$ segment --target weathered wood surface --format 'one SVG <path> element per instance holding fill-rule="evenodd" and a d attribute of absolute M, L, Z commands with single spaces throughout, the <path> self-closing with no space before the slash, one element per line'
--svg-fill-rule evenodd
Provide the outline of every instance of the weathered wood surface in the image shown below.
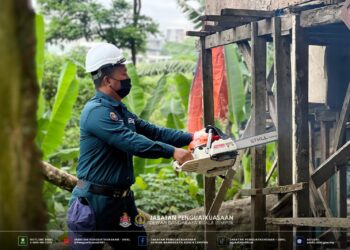
<path fill-rule="evenodd" d="M 267 186 L 273 174 L 277 168 L 277 163 L 278 159 L 275 159 L 275 160 L 272 165 L 272 166 L 269 171 L 266 177 L 265 185 Z"/>
<path fill-rule="evenodd" d="M 322 227 L 343 228 L 350 228 L 350 219 L 342 218 L 315 218 L 311 217 L 313 218 L 266 218 L 266 223 L 268 224 L 281 225 L 291 225 L 301 227 Z"/>
<path fill-rule="evenodd" d="M 42 162 L 41 165 L 44 179 L 49 182 L 52 183 L 62 189 L 72 192 L 73 189 L 77 183 L 78 180 L 77 177 L 70 174 L 57 168 L 46 162 Z"/>
<path fill-rule="evenodd" d="M 309 145 L 308 110 L 308 46 L 305 42 L 304 32 L 300 26 L 300 16 L 297 15 L 292 17 L 292 37 L 291 60 L 292 95 L 292 118 L 293 122 L 292 131 L 292 143 L 293 159 L 292 163 L 293 169 L 293 183 L 308 182 L 310 177 L 309 172 Z M 293 193 L 293 217 L 310 217 L 310 206 L 309 187 L 307 187 L 299 192 Z M 298 227 L 293 230 L 295 235 L 302 236 L 305 238 L 309 238 L 309 228 L 302 227 Z M 307 249 L 307 246 L 299 248 L 302 249 Z"/>
<path fill-rule="evenodd" d="M 252 127 L 255 135 L 264 133 L 266 129 L 266 41 L 257 35 L 257 23 L 255 22 L 251 23 L 251 32 L 251 54 L 252 62 L 251 60 L 252 82 L 252 102 L 251 117 Z M 266 170 L 266 146 L 264 145 L 257 147 L 251 149 L 252 162 L 251 167 L 251 185 L 252 189 L 265 188 Z M 252 219 L 252 238 L 264 237 L 259 231 L 264 231 L 266 227 L 263 219 L 266 215 L 266 197 L 261 194 L 257 194 L 251 197 L 252 203 L 251 213 Z M 252 249 L 256 249 L 266 246 L 261 242 L 255 242 L 252 247 Z"/>
<path fill-rule="evenodd" d="M 345 144 L 333 154 L 314 171 L 311 176 L 313 181 L 314 181 L 316 187 L 318 188 L 334 174 L 337 172 L 339 167 L 350 160 L 350 141 L 349 141 Z M 338 165 L 338 167 L 335 166 Z"/>
<path fill-rule="evenodd" d="M 327 24 L 341 23 L 340 14 L 342 4 L 328 6 L 314 10 L 309 10 L 301 12 L 300 16 L 301 22 L 301 27 L 306 28 L 315 27 Z M 250 36 L 251 30 L 250 24 L 246 24 L 235 28 L 230 29 L 210 35 L 205 38 L 205 44 L 206 48 L 216 47 L 222 45 L 246 40 L 250 40 Z M 273 31 L 272 22 L 268 19 L 258 21 L 258 35 L 261 36 L 271 35 Z M 281 29 L 282 35 L 290 35 L 289 31 L 291 30 L 292 26 L 291 16 L 281 16 Z"/>
<path fill-rule="evenodd" d="M 271 187 L 260 189 L 244 189 L 240 190 L 240 194 L 243 196 L 252 196 L 260 194 L 266 195 L 275 194 L 281 194 L 299 191 L 304 189 L 306 185 L 304 184 L 306 183 L 298 183 L 296 184 L 287 185 L 283 186 Z"/>
<path fill-rule="evenodd" d="M 0 52 L 1 56 L 0 65 L 0 139 L 1 145 L 0 158 L 0 235 L 1 249 L 16 249 L 19 235 L 18 231 L 23 231 L 28 237 L 45 238 L 48 219 L 45 203 L 42 194 L 43 182 L 40 170 L 40 154 L 35 141 L 37 124 L 36 115 L 39 90 L 37 80 L 35 60 L 36 45 L 35 26 L 35 13 L 31 6 L 31 1 L 19 0 L 5 0 L 0 2 Z M 29 244 L 27 249 L 45 249 L 46 246 Z"/>
<path fill-rule="evenodd" d="M 220 10 L 225 8 L 238 9 L 261 10 L 269 10 L 269 11 L 288 7 L 306 3 L 313 1 L 311 0 L 258 0 L 260 1 L 254 0 L 243 0 L 245 1 L 237 0 L 223 0 L 219 1 L 211 0 L 206 0 L 206 14 L 220 14 Z M 322 1 L 325 2 L 330 2 L 328 1 Z"/>
<path fill-rule="evenodd" d="M 211 49 L 205 49 L 205 41 L 203 37 L 200 40 L 201 44 L 202 62 L 202 68 L 203 90 L 203 104 L 204 122 L 204 126 L 210 125 L 214 124 L 214 110 L 213 87 L 213 80 L 212 57 L 212 53 Z M 204 177 L 204 191 L 205 213 L 208 214 L 215 197 L 215 177 Z M 216 243 L 215 224 L 211 225 L 205 225 L 205 239 L 210 243 L 204 247 L 207 249 L 216 249 Z"/>

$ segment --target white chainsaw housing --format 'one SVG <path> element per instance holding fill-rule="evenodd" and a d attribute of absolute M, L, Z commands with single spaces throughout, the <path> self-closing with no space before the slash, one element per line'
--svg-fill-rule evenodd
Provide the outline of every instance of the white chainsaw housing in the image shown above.
<path fill-rule="evenodd" d="M 195 148 L 192 155 L 194 159 L 186 162 L 180 166 L 176 161 L 173 164 L 173 168 L 177 171 L 193 172 L 204 175 L 209 177 L 221 175 L 225 174 L 227 170 L 233 166 L 235 162 L 237 153 L 236 149 L 236 145 L 232 139 L 220 139 L 213 142 L 209 150 L 209 152 L 205 145 L 202 145 Z"/>

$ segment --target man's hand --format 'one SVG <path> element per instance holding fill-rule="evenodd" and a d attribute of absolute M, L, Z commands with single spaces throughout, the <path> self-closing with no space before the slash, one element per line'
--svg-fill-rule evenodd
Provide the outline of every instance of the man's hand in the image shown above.
<path fill-rule="evenodd" d="M 181 165 L 185 162 L 193 159 L 193 157 L 191 153 L 187 150 L 185 150 L 181 148 L 175 148 L 174 155 L 173 153 L 173 158 Z"/>

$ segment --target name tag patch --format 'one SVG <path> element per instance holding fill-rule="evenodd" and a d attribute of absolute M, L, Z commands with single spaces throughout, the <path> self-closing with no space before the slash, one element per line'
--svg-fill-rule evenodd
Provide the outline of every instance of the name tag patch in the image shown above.
<path fill-rule="evenodd" d="M 132 118 L 128 118 L 128 124 L 135 124 L 135 120 Z"/>

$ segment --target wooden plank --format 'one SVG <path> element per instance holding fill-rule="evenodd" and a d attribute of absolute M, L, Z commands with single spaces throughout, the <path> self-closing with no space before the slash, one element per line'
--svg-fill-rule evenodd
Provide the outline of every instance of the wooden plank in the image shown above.
<path fill-rule="evenodd" d="M 246 9 L 231 9 L 227 8 L 221 10 L 221 15 L 224 16 L 233 16 L 250 17 L 265 18 L 269 18 L 273 16 L 275 12 L 273 11 L 252 10 Z"/>
<path fill-rule="evenodd" d="M 205 15 L 198 18 L 202 21 L 210 21 L 222 23 L 228 23 L 232 26 L 237 26 L 254 21 L 261 19 L 261 18 L 252 17 L 244 16 L 229 16 L 211 15 Z"/>
<path fill-rule="evenodd" d="M 315 120 L 319 122 L 334 122 L 337 118 L 337 112 L 336 112 L 332 110 L 316 110 L 315 115 Z"/>
<path fill-rule="evenodd" d="M 337 4 L 314 10 L 310 10 L 301 12 L 301 27 L 305 28 L 321 26 L 320 25 L 341 23 L 340 14 L 342 4 Z M 206 37 L 206 48 L 210 48 L 246 40 L 250 40 L 250 25 L 246 24 L 235 28 L 230 29 L 210 35 Z M 258 36 L 264 36 L 271 35 L 273 31 L 271 21 L 267 20 L 259 20 L 258 23 Z M 291 16 L 281 16 L 281 29 L 282 35 L 288 35 L 292 27 Z"/>
<path fill-rule="evenodd" d="M 210 31 L 219 32 L 224 30 L 228 28 L 222 27 L 224 26 L 214 25 L 204 25 L 204 31 Z"/>
<path fill-rule="evenodd" d="M 349 141 L 345 144 L 339 149 L 334 153 L 313 172 L 311 176 L 313 181 L 314 181 L 316 188 L 318 188 L 333 175 L 337 172 L 339 167 L 342 167 L 342 165 L 350 160 L 350 141 Z M 338 167 L 334 166 L 338 165 Z"/>
<path fill-rule="evenodd" d="M 253 196 L 262 194 L 263 195 L 278 194 L 282 194 L 300 191 L 301 190 L 305 188 L 305 183 L 296 183 L 298 184 L 284 185 L 286 186 L 271 187 L 260 189 L 244 189 L 240 190 L 240 194 L 243 196 Z"/>
<path fill-rule="evenodd" d="M 278 185 L 287 185 L 292 184 L 292 101 L 291 97 L 292 93 L 291 82 L 291 68 L 290 45 L 290 37 L 288 36 L 282 37 L 281 17 L 273 17 L 273 36 L 274 58 L 274 81 L 276 85 L 276 93 L 275 106 L 277 109 L 277 126 L 276 126 L 278 133 L 277 156 L 278 160 L 277 164 L 278 168 Z M 291 232 L 293 228 L 286 226 L 281 226 L 279 229 L 279 237 L 285 239 L 285 242 L 279 242 L 279 249 L 292 249 L 293 245 L 293 234 Z M 283 199 L 283 196 L 279 194 L 279 199 Z"/>
<path fill-rule="evenodd" d="M 227 190 L 231 187 L 232 183 L 232 180 L 236 171 L 240 165 L 241 158 L 243 157 L 245 151 L 241 150 L 238 155 L 236 159 L 236 161 L 233 167 L 228 170 L 225 176 L 225 178 L 219 189 L 210 209 L 209 214 L 209 215 L 213 216 L 218 214 L 220 208 L 222 203 L 224 200 Z M 248 137 L 252 135 L 252 131 L 251 120 L 250 118 L 247 123 L 246 127 L 242 135 L 242 138 Z"/>
<path fill-rule="evenodd" d="M 288 193 L 285 195 L 272 207 L 271 208 L 269 212 L 274 216 L 277 217 L 283 217 L 290 216 L 292 211 L 291 205 L 292 203 L 292 193 Z"/>
<path fill-rule="evenodd" d="M 251 37 L 252 41 L 251 46 L 252 60 L 252 64 L 251 68 L 252 72 L 252 106 L 251 115 L 253 131 L 255 135 L 264 133 L 266 129 L 266 41 L 262 38 L 258 37 L 258 27 L 256 21 L 250 24 L 252 28 Z M 251 149 L 252 160 L 251 171 L 251 185 L 252 189 L 265 187 L 266 169 L 266 148 L 265 145 L 257 147 Z M 251 197 L 251 207 L 252 229 L 252 238 L 259 238 L 263 236 L 259 231 L 265 231 L 266 227 L 263 219 L 266 215 L 266 197 L 261 194 L 256 195 Z M 252 249 L 257 249 L 265 246 L 262 242 L 254 242 Z"/>
<path fill-rule="evenodd" d="M 212 53 L 211 49 L 205 49 L 205 41 L 203 37 L 200 40 L 201 44 L 202 62 L 202 68 L 203 90 L 203 100 L 204 126 L 214 124 L 214 111 L 213 88 L 212 62 Z M 204 177 L 204 186 L 205 198 L 204 202 L 205 208 L 205 213 L 208 214 L 211 205 L 214 199 L 215 195 L 215 177 Z M 216 244 L 215 223 L 211 224 L 205 224 L 205 239 L 209 243 L 204 245 L 206 249 L 216 249 Z"/>
<path fill-rule="evenodd" d="M 291 225 L 299 227 L 323 227 L 342 228 L 349 228 L 350 226 L 350 219 L 338 218 L 321 218 L 323 217 L 317 218 L 310 217 L 306 218 L 266 218 L 266 223 L 268 224 L 281 225 Z"/>
<path fill-rule="evenodd" d="M 269 171 L 266 178 L 265 185 L 267 186 L 273 174 L 277 168 L 277 163 L 278 159 L 275 159 L 275 160 L 272 165 L 272 166 Z"/>
<path fill-rule="evenodd" d="M 188 31 L 187 30 L 186 35 L 189 36 L 204 37 L 214 33 L 213 31 Z"/>
<path fill-rule="evenodd" d="M 311 27 L 325 25 L 342 22 L 341 17 L 341 9 L 343 5 L 341 2 L 340 4 L 332 5 L 327 6 L 322 8 L 314 9 L 302 12 L 301 25 L 301 27 Z"/>
<path fill-rule="evenodd" d="M 348 120 L 350 112 L 350 82 L 349 82 L 346 94 L 344 100 L 342 108 L 336 128 L 334 139 L 334 143 L 333 148 L 335 149 L 339 149 L 342 144 L 343 146 L 344 136 L 344 132 L 346 127 L 346 123 Z"/>
<path fill-rule="evenodd" d="M 229 0 L 222 0 L 218 1 L 210 0 L 206 2 L 206 13 L 209 14 L 220 14 L 220 10 L 225 8 L 238 9 L 264 10 L 268 10 L 271 11 L 279 9 L 281 9 L 300 4 L 305 3 L 312 1 L 313 0 L 273 0 L 275 1 L 267 0 L 258 0 L 260 1 L 254 0 L 235 1 Z"/>
<path fill-rule="evenodd" d="M 309 140 L 308 117 L 308 46 L 305 42 L 304 32 L 300 26 L 300 15 L 296 15 L 292 17 L 292 22 L 293 26 L 292 31 L 291 71 L 292 87 L 292 121 L 293 119 L 292 134 L 293 170 L 293 183 L 308 182 L 310 177 L 309 172 Z M 310 206 L 309 189 L 308 187 L 299 192 L 293 193 L 293 217 L 309 217 L 310 213 Z M 306 240 L 309 236 L 308 228 L 302 227 L 298 227 L 293 230 L 294 236 L 303 236 Z M 307 247 L 300 247 L 300 249 L 307 249 Z"/>

